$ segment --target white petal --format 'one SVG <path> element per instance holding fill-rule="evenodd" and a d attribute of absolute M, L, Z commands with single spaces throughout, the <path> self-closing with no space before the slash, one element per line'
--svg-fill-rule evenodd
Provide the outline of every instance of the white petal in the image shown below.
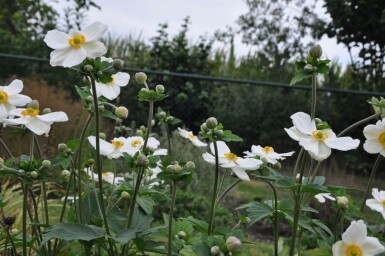
<path fill-rule="evenodd" d="M 115 148 L 113 152 L 110 153 L 106 156 L 110 159 L 116 159 L 122 156 L 123 156 L 123 154 L 120 150 Z"/>
<path fill-rule="evenodd" d="M 380 133 L 384 132 L 384 131 L 381 126 L 382 122 L 383 121 L 378 121 L 377 124 L 379 125 L 373 125 L 371 124 L 366 126 L 363 131 L 364 135 L 367 139 L 375 137 L 376 139 Z M 381 123 L 378 123 L 379 122 Z"/>
<path fill-rule="evenodd" d="M 367 199 L 366 201 L 366 205 L 372 210 L 382 213 L 383 212 L 385 212 L 384 206 L 378 201 L 374 199 Z"/>
<path fill-rule="evenodd" d="M 157 155 L 159 156 L 163 155 L 161 156 L 167 155 L 168 151 L 167 149 L 158 149 L 154 151 L 153 155 Z"/>
<path fill-rule="evenodd" d="M 95 22 L 93 23 L 82 29 L 83 30 L 79 33 L 82 34 L 85 36 L 86 42 L 90 42 L 95 41 L 102 37 L 107 30 L 108 26 L 100 22 Z"/>
<path fill-rule="evenodd" d="M 328 199 L 332 201 L 336 201 L 336 198 L 332 197 L 330 193 L 323 193 L 323 196 Z"/>
<path fill-rule="evenodd" d="M 18 94 L 22 91 L 23 87 L 23 82 L 21 80 L 17 79 L 14 79 L 8 86 L 4 86 L 3 89 L 9 96 Z"/>
<path fill-rule="evenodd" d="M 324 142 L 328 147 L 339 150 L 344 151 L 355 149 L 359 146 L 360 142 L 358 139 L 353 139 L 350 137 L 341 137 L 337 138 L 331 138 L 333 139 L 327 138 Z"/>
<path fill-rule="evenodd" d="M 247 174 L 244 169 L 238 167 L 235 167 L 231 168 L 232 170 L 241 180 L 250 181 L 250 179 L 248 175 Z"/>
<path fill-rule="evenodd" d="M 231 152 L 229 148 L 226 144 L 225 142 L 221 141 L 217 141 L 218 156 L 224 156 L 224 154 L 229 153 Z M 211 152 L 215 155 L 215 152 L 214 143 L 213 141 L 210 145 Z"/>
<path fill-rule="evenodd" d="M 55 30 L 48 31 L 44 39 L 44 41 L 48 46 L 49 47 L 53 49 L 62 49 L 70 47 L 69 42 L 70 41 L 68 41 L 70 37 L 66 34 L 65 33 L 55 29 Z"/>
<path fill-rule="evenodd" d="M 363 146 L 364 150 L 369 153 L 372 154 L 376 154 L 380 152 L 384 149 L 384 147 L 383 145 L 379 143 L 377 138 L 370 138 L 366 140 Z"/>
<path fill-rule="evenodd" d="M 364 242 L 367 237 L 367 228 L 365 224 L 362 220 L 358 220 L 360 221 L 352 221 L 351 224 L 343 234 L 342 236 L 342 240 L 346 243 L 351 244 L 355 244 L 360 245 Z"/>
<path fill-rule="evenodd" d="M 24 95 L 16 94 L 18 95 L 13 95 L 9 96 L 7 103 L 11 104 L 11 105 L 19 107 L 24 106 L 29 103 L 32 99 L 29 97 Z"/>
<path fill-rule="evenodd" d="M 190 139 L 190 140 L 194 146 L 201 147 L 206 147 L 207 145 L 208 144 L 204 143 L 197 138 L 193 139 Z"/>
<path fill-rule="evenodd" d="M 94 41 L 94 42 L 87 43 L 87 42 L 83 44 L 81 48 L 86 52 L 86 56 L 92 58 L 100 57 L 106 53 L 107 51 L 107 49 L 103 43 L 98 41 Z"/>
<path fill-rule="evenodd" d="M 311 118 L 308 114 L 301 112 L 297 112 L 291 116 L 291 118 L 295 127 L 299 131 L 305 134 L 311 135 L 313 131 L 317 130 L 315 124 L 314 120 L 311 120 Z"/>
<path fill-rule="evenodd" d="M 51 66 L 55 66 L 72 67 L 77 65 L 81 63 L 86 57 L 86 52 L 81 48 L 76 49 L 71 47 L 70 48 L 54 50 L 50 55 L 50 62 Z"/>
<path fill-rule="evenodd" d="M 383 247 L 377 238 L 373 237 L 367 237 L 365 241 L 361 246 L 362 249 L 364 253 L 364 255 L 378 255 L 383 252 L 385 251 L 384 245 Z"/>
<path fill-rule="evenodd" d="M 263 163 L 263 162 L 257 159 L 251 158 L 242 159 L 244 158 L 238 158 L 236 161 L 236 162 L 240 167 L 245 169 L 248 170 L 255 170 L 259 168 Z"/>
<path fill-rule="evenodd" d="M 301 138 L 299 142 L 300 145 L 304 147 L 304 149 L 313 153 L 316 155 L 318 155 L 319 151 L 319 147 L 318 144 L 322 144 L 313 138 L 311 137 L 308 138 Z"/>
<path fill-rule="evenodd" d="M 115 149 L 115 148 L 112 144 L 100 139 L 99 140 L 100 150 L 100 154 L 106 156 L 112 153 Z M 96 137 L 94 136 L 90 136 L 89 135 L 88 140 L 92 146 L 96 149 Z"/>
<path fill-rule="evenodd" d="M 54 112 L 42 115 L 35 116 L 42 121 L 50 123 L 55 122 L 63 122 L 68 121 L 68 117 L 67 114 L 61 111 L 57 112 Z"/>
<path fill-rule="evenodd" d="M 30 120 L 29 118 L 23 117 L 19 117 L 21 118 L 11 119 L 3 119 L 4 122 L 9 124 L 18 125 L 23 125 L 27 124 Z"/>
<path fill-rule="evenodd" d="M 112 100 L 116 98 L 119 94 L 120 92 L 120 88 L 117 86 L 108 84 L 96 83 L 97 94 L 97 98 L 98 97 L 102 96 L 110 100 Z"/>
<path fill-rule="evenodd" d="M 334 244 L 333 244 L 332 248 L 333 256 L 344 256 L 345 254 L 345 252 L 348 246 L 348 244 L 346 244 L 346 243 L 342 241 L 339 241 Z"/>
<path fill-rule="evenodd" d="M 373 198 L 377 200 L 377 201 L 381 201 L 380 194 L 379 195 L 379 190 L 377 188 L 373 188 L 372 191 Z"/>
<path fill-rule="evenodd" d="M 36 118 L 31 118 L 29 122 L 24 125 L 29 129 L 29 130 L 38 135 L 48 134 L 50 130 L 51 126 L 48 124 Z"/>
<path fill-rule="evenodd" d="M 290 137 L 294 140 L 298 141 L 302 138 L 306 138 L 310 137 L 308 136 L 307 135 L 300 132 L 293 126 L 294 127 L 288 128 L 290 129 L 285 128 L 285 130 Z"/>
<path fill-rule="evenodd" d="M 287 153 L 283 153 L 277 154 L 281 157 L 288 157 L 292 156 L 295 152 L 296 151 L 292 151 Z"/>
<path fill-rule="evenodd" d="M 178 127 L 179 134 L 183 137 L 186 138 L 188 138 L 188 136 L 191 132 L 188 131 L 184 129 L 182 129 Z"/>
<path fill-rule="evenodd" d="M 148 139 L 147 146 L 150 148 L 155 149 L 159 147 L 160 143 L 158 140 L 153 137 L 151 137 Z"/>
<path fill-rule="evenodd" d="M 314 196 L 318 201 L 318 202 L 323 203 L 326 201 L 323 195 L 323 193 L 319 193 L 321 194 L 318 194 Z"/>
<path fill-rule="evenodd" d="M 211 164 L 215 164 L 215 157 L 212 155 L 208 153 L 203 153 L 202 156 L 205 161 Z"/>
<path fill-rule="evenodd" d="M 239 166 L 234 162 L 234 161 L 226 159 L 227 158 L 219 158 L 218 161 L 219 159 L 219 163 L 221 167 L 226 168 L 231 168 Z"/>
<path fill-rule="evenodd" d="M 119 72 L 114 75 L 113 74 L 114 84 L 116 84 L 118 86 L 122 87 L 126 86 L 129 82 L 130 76 L 128 73 L 120 72 Z"/>
<path fill-rule="evenodd" d="M 309 151 L 308 151 L 310 156 L 314 159 L 318 161 L 322 161 L 326 159 L 330 156 L 332 150 L 323 143 L 318 143 L 318 154 L 314 154 L 313 152 Z"/>
<path fill-rule="evenodd" d="M 8 117 L 8 113 L 7 109 L 4 104 L 0 104 L 0 118 L 6 118 Z"/>

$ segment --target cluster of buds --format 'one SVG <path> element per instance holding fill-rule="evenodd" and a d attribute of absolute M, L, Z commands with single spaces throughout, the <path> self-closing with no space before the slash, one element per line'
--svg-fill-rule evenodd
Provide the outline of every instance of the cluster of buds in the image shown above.
<path fill-rule="evenodd" d="M 242 246 L 242 242 L 236 237 L 235 236 L 231 236 L 226 239 L 226 244 L 219 246 L 218 245 L 211 247 L 210 252 L 211 255 L 214 256 L 223 256 L 228 252 L 229 252 L 231 256 L 231 252 L 232 253 L 240 250 Z"/>
<path fill-rule="evenodd" d="M 204 137 L 211 136 L 216 140 L 220 140 L 223 136 L 224 133 L 223 128 L 218 122 L 216 118 L 215 117 L 211 117 L 207 119 L 205 123 L 203 123 L 200 127 L 202 136 Z"/>
<path fill-rule="evenodd" d="M 156 116 L 158 119 L 160 124 L 174 125 L 178 124 L 181 120 L 178 119 L 171 115 L 170 114 L 170 113 L 165 111 L 160 108 L 158 108 L 158 113 L 157 111 Z"/>
<path fill-rule="evenodd" d="M 173 162 L 175 163 L 167 166 L 167 170 L 173 173 L 177 174 L 181 172 L 182 171 L 182 167 L 180 166 L 178 162 Z"/>

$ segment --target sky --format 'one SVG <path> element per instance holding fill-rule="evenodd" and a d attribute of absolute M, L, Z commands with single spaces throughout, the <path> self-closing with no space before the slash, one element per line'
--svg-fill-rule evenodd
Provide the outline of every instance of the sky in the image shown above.
<path fill-rule="evenodd" d="M 235 25 L 239 16 L 246 13 L 248 9 L 244 0 L 94 0 L 102 9 L 91 8 L 87 14 L 85 24 L 89 24 L 95 21 L 99 21 L 108 25 L 109 31 L 116 35 L 123 36 L 134 35 L 134 38 L 139 37 L 147 40 L 156 35 L 159 23 L 168 23 L 169 26 L 168 31 L 171 36 L 178 32 L 185 17 L 190 16 L 190 28 L 188 35 L 190 42 L 194 43 L 201 35 L 213 36 L 216 30 L 226 30 L 226 27 Z M 351 61 L 347 50 L 345 46 L 337 43 L 335 39 L 330 39 L 325 36 L 317 43 L 321 44 L 326 57 L 333 60 L 337 61 L 344 66 Z M 242 43 L 240 37 L 235 38 L 235 52 L 237 57 L 247 54 L 253 48 Z M 59 11 L 68 4 L 66 0 L 58 0 L 57 6 Z M 324 14 L 325 11 L 320 4 L 317 8 L 318 13 Z M 223 45 L 214 45 L 214 47 L 223 47 Z"/>

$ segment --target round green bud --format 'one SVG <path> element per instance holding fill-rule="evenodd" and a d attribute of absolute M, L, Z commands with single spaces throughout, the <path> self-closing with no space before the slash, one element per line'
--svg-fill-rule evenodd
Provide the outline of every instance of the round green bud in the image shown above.
<path fill-rule="evenodd" d="M 179 231 L 177 235 L 179 239 L 185 240 L 184 239 L 186 238 L 187 234 L 183 231 Z"/>
<path fill-rule="evenodd" d="M 99 105 L 101 106 L 98 106 L 99 111 L 103 112 L 104 110 L 105 112 L 105 107 L 103 105 Z"/>
<path fill-rule="evenodd" d="M 106 138 L 106 134 L 101 132 L 100 134 L 99 132 L 99 138 L 105 140 Z"/>
<path fill-rule="evenodd" d="M 67 148 L 65 152 L 68 156 L 69 155 L 73 153 L 71 149 L 69 148 L 68 149 Z"/>
<path fill-rule="evenodd" d="M 88 72 L 94 71 L 93 70 L 93 66 L 88 64 L 83 67 L 83 71 Z"/>
<path fill-rule="evenodd" d="M 159 114 L 159 118 L 166 118 L 167 117 L 167 113 L 165 111 L 161 111 Z"/>
<path fill-rule="evenodd" d="M 27 108 L 30 109 L 39 109 L 39 101 L 37 100 L 33 100 L 27 104 Z"/>
<path fill-rule="evenodd" d="M 191 171 L 195 169 L 195 163 L 191 161 L 188 161 L 185 166 L 186 166 L 187 169 Z"/>
<path fill-rule="evenodd" d="M 154 119 L 152 119 L 151 122 L 151 127 L 154 127 L 156 123 Z"/>
<path fill-rule="evenodd" d="M 169 165 L 165 168 L 168 170 L 166 171 L 173 172 L 174 168 L 174 165 Z"/>
<path fill-rule="evenodd" d="M 155 88 L 156 92 L 160 93 L 164 93 L 165 89 L 163 85 L 159 84 L 158 85 L 157 84 Z"/>
<path fill-rule="evenodd" d="M 84 76 L 83 78 L 83 82 L 86 84 L 90 84 L 90 81 L 88 77 Z"/>
<path fill-rule="evenodd" d="M 25 172 L 23 169 L 20 169 L 19 168 L 18 173 L 22 175 L 26 173 Z"/>
<path fill-rule="evenodd" d="M 314 71 L 314 67 L 310 64 L 306 64 L 304 67 L 304 71 L 309 72 L 313 72 Z"/>
<path fill-rule="evenodd" d="M 136 133 L 137 136 L 143 136 L 143 131 L 141 130 L 137 130 Z"/>
<path fill-rule="evenodd" d="M 213 129 L 217 127 L 218 126 L 218 122 L 216 118 L 215 117 L 211 117 L 207 119 L 205 123 L 208 129 Z"/>
<path fill-rule="evenodd" d="M 115 114 L 118 118 L 122 119 L 126 119 L 128 116 L 129 112 L 127 108 L 123 106 L 119 106 L 121 107 L 117 107 L 115 110 Z"/>
<path fill-rule="evenodd" d="M 127 191 L 123 191 L 123 193 L 122 191 L 120 197 L 125 200 L 130 200 L 131 198 L 130 192 L 129 194 Z"/>
<path fill-rule="evenodd" d="M 274 164 L 273 167 L 275 170 L 280 170 L 281 168 L 282 167 L 280 162 L 278 162 Z"/>
<path fill-rule="evenodd" d="M 51 162 L 48 160 L 43 160 L 42 163 L 42 167 L 45 168 L 50 168 L 51 166 Z"/>
<path fill-rule="evenodd" d="M 11 232 L 12 235 L 17 235 L 19 233 L 18 229 L 14 228 L 16 229 L 12 229 Z"/>
<path fill-rule="evenodd" d="M 236 237 L 235 236 L 231 236 L 227 238 L 226 242 L 226 246 L 228 251 L 232 252 L 236 251 L 240 249 L 242 245 L 241 241 Z"/>
<path fill-rule="evenodd" d="M 218 246 L 213 246 L 212 248 L 211 246 L 210 253 L 211 255 L 214 256 L 219 256 L 221 252 L 220 247 Z"/>
<path fill-rule="evenodd" d="M 147 75 L 146 74 L 142 72 L 139 72 L 135 74 L 135 79 L 139 84 L 143 84 L 145 83 L 147 79 Z"/>
<path fill-rule="evenodd" d="M 144 167 L 148 166 L 149 163 L 149 159 L 144 155 L 139 155 L 136 162 L 136 165 L 140 167 Z"/>
<path fill-rule="evenodd" d="M 339 196 L 341 197 L 337 197 L 337 205 L 341 208 L 345 210 L 348 209 L 349 205 L 349 200 L 348 198 L 344 196 Z"/>
<path fill-rule="evenodd" d="M 97 76 L 100 78 L 104 76 L 102 75 L 104 75 L 102 71 L 98 71 L 97 74 Z"/>
<path fill-rule="evenodd" d="M 309 56 L 313 57 L 311 58 L 317 59 L 321 57 L 322 55 L 322 49 L 320 45 L 318 44 L 314 46 L 309 50 Z"/>
<path fill-rule="evenodd" d="M 182 169 L 182 168 L 179 164 L 175 164 L 174 166 L 173 164 L 173 172 L 176 173 L 180 173 Z"/>
<path fill-rule="evenodd" d="M 113 68 L 118 71 L 122 70 L 124 66 L 124 61 L 120 59 L 115 59 L 112 63 Z"/>
<path fill-rule="evenodd" d="M 86 97 L 85 100 L 87 103 L 93 103 L 94 99 L 93 96 L 90 95 Z"/>
<path fill-rule="evenodd" d="M 42 110 L 42 114 L 47 114 L 52 112 L 53 111 L 49 108 L 45 108 Z"/>
<path fill-rule="evenodd" d="M 203 123 L 200 127 L 201 131 L 206 132 L 210 131 L 209 130 L 207 127 L 206 123 Z"/>
<path fill-rule="evenodd" d="M 121 125 L 122 123 L 122 119 L 118 118 L 115 120 L 115 124 L 117 125 Z"/>
<path fill-rule="evenodd" d="M 143 88 L 139 91 L 147 92 L 151 91 L 150 90 L 146 88 Z"/>
<path fill-rule="evenodd" d="M 250 223 L 251 219 L 249 217 L 245 217 L 245 218 L 241 220 L 242 225 L 243 224 L 247 224 Z"/>
<path fill-rule="evenodd" d="M 224 134 L 223 130 L 218 130 L 214 132 L 216 133 L 214 134 L 218 137 L 216 138 L 220 138 L 218 139 L 222 138 L 223 134 Z"/>
<path fill-rule="evenodd" d="M 62 171 L 61 174 L 63 177 L 68 177 L 70 175 L 70 171 L 65 169 L 65 170 Z"/>
<path fill-rule="evenodd" d="M 146 127 L 142 125 L 141 127 L 140 125 L 140 131 L 141 129 L 144 133 L 146 131 Z"/>
<path fill-rule="evenodd" d="M 95 164 L 95 160 L 93 159 L 88 159 L 87 162 L 90 166 Z"/>
<path fill-rule="evenodd" d="M 62 143 L 58 144 L 58 150 L 62 152 L 63 152 L 68 149 L 67 145 L 65 143 Z"/>
<path fill-rule="evenodd" d="M 169 116 L 166 118 L 166 122 L 169 122 L 173 120 L 175 118 L 173 116 Z"/>
<path fill-rule="evenodd" d="M 30 172 L 30 176 L 35 179 L 40 175 L 35 171 L 31 171 L 33 172 Z"/>

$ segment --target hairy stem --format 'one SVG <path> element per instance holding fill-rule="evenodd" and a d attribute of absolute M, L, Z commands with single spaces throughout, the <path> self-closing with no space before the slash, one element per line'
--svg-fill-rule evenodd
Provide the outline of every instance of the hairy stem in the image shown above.
<path fill-rule="evenodd" d="M 213 230 L 213 225 L 215 213 L 215 204 L 217 195 L 217 191 L 219 174 L 219 164 L 218 151 L 217 142 L 215 141 L 212 143 L 214 144 L 215 158 L 215 172 L 214 185 L 211 203 L 210 213 L 208 231 L 208 233 L 210 236 Z"/>

